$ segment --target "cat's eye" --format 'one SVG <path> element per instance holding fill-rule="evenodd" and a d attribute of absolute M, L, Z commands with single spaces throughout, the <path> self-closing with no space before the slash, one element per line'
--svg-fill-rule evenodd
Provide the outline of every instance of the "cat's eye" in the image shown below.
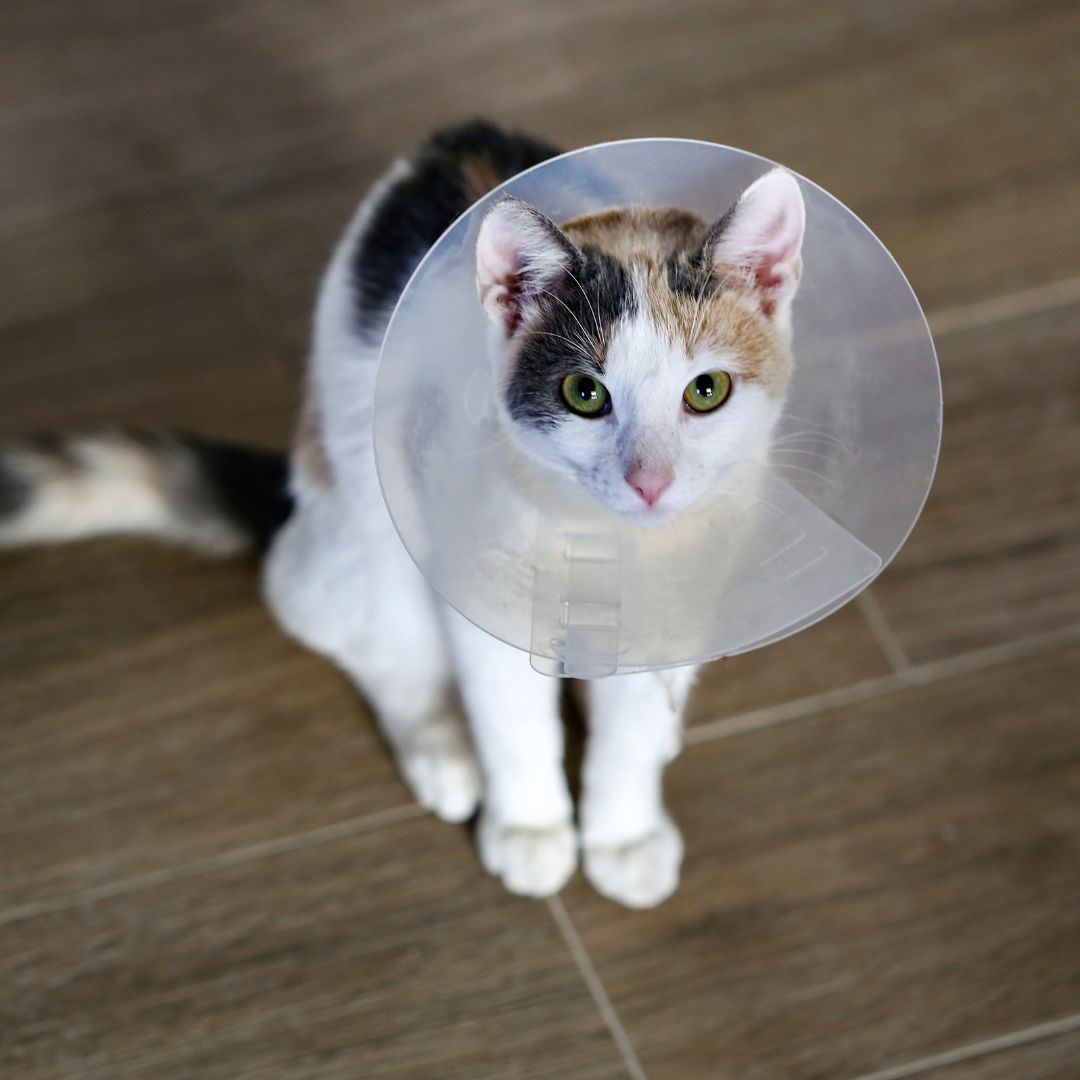
<path fill-rule="evenodd" d="M 605 386 L 590 375 L 582 373 L 566 375 L 561 386 L 562 397 L 566 404 L 573 412 L 588 418 L 596 418 L 607 414 L 611 408 L 610 396 Z"/>
<path fill-rule="evenodd" d="M 731 377 L 724 371 L 716 370 L 699 375 L 688 383 L 683 394 L 683 401 L 689 410 L 696 413 L 707 413 L 719 408 L 730 396 L 732 385 Z"/>

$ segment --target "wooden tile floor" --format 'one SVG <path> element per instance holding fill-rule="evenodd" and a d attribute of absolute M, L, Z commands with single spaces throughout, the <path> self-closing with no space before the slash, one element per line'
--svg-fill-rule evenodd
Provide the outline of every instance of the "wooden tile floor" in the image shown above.
<path fill-rule="evenodd" d="M 392 156 L 433 125 L 479 112 L 571 144 L 660 133 L 727 141 L 785 162 L 842 197 L 881 235 L 910 275 L 938 337 L 946 399 L 946 433 L 936 489 L 907 548 L 866 597 L 794 640 L 711 667 L 692 705 L 685 753 L 670 769 L 668 794 L 689 846 L 681 892 L 654 912 L 624 912 L 577 880 L 549 904 L 515 899 L 479 870 L 467 831 L 435 823 L 410 802 L 362 705 L 337 673 L 283 639 L 261 607 L 253 564 L 208 562 L 131 541 L 5 556 L 0 563 L 0 1076 L 7 1078 L 621 1078 L 669 1080 L 1047 1080 L 1080 1076 L 1080 76 L 1080 10 L 1073 0 L 842 1 L 823 3 L 469 0 L 388 5 L 369 0 L 37 1 L 0 8 L 0 434 L 138 421 L 283 446 L 291 425 L 306 327 L 320 264 L 361 191 Z"/>

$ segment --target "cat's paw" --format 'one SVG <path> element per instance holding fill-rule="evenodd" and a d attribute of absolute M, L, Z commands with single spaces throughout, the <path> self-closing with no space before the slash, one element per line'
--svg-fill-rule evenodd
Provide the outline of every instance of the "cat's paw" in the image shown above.
<path fill-rule="evenodd" d="M 586 845 L 584 849 L 584 869 L 586 877 L 603 896 L 631 908 L 648 908 L 656 906 L 671 895 L 677 886 L 684 847 L 680 832 L 665 814 L 656 830 L 637 841 L 619 845 Z"/>
<path fill-rule="evenodd" d="M 477 810 L 481 794 L 481 777 L 473 751 L 456 718 L 440 719 L 431 722 L 412 734 L 408 740 L 396 746 L 396 755 L 401 773 L 419 803 L 444 821 L 456 823 L 469 819 Z"/>
<path fill-rule="evenodd" d="M 577 863 L 577 838 L 575 828 L 568 822 L 536 829 L 504 826 L 482 813 L 477 829 L 477 842 L 482 863 L 488 872 L 500 878 L 511 892 L 531 897 L 545 897 L 558 893 L 573 873 Z"/>

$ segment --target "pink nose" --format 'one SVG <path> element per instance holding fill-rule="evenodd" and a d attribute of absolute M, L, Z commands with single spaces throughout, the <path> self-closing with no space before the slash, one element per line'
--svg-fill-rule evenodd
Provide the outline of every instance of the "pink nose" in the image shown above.
<path fill-rule="evenodd" d="M 670 485 L 674 477 L 673 470 L 669 467 L 652 467 L 636 466 L 625 474 L 626 481 L 650 507 L 654 505 L 661 495 Z"/>

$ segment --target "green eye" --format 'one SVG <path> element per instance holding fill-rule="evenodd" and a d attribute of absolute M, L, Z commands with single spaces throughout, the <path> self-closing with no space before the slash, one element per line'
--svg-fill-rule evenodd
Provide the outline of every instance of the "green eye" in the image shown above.
<path fill-rule="evenodd" d="M 696 413 L 704 413 L 713 411 L 721 406 L 729 397 L 732 385 L 731 378 L 726 372 L 717 370 L 699 375 L 686 386 L 683 395 L 683 400 L 687 408 Z"/>
<path fill-rule="evenodd" d="M 567 406 L 575 413 L 590 418 L 596 418 L 607 414 L 611 407 L 609 394 L 605 386 L 588 374 L 576 373 L 565 377 L 561 386 L 562 396 Z"/>

